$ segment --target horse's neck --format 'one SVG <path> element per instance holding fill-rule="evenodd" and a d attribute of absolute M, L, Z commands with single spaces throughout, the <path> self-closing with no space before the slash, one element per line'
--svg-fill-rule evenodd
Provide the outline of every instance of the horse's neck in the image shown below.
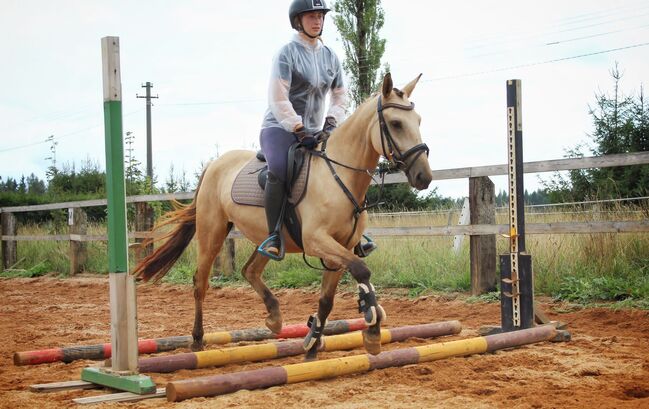
<path fill-rule="evenodd" d="M 376 114 L 374 110 L 367 106 L 361 106 L 356 112 L 344 121 L 341 125 L 331 136 L 327 145 L 327 156 L 348 166 L 360 169 L 375 169 L 378 163 L 379 156 L 373 148 L 370 139 L 370 130 L 373 119 Z M 347 169 L 343 167 L 334 165 L 337 172 L 351 191 L 362 200 L 372 179 L 367 174 Z"/>

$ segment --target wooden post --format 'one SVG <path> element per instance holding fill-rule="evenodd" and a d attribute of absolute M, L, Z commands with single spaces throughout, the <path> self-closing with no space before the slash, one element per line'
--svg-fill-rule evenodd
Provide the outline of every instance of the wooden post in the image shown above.
<path fill-rule="evenodd" d="M 153 208 L 146 202 L 137 202 L 135 205 L 135 230 L 138 232 L 150 232 L 153 227 Z M 137 247 L 136 256 L 138 260 L 151 254 L 153 250 L 153 245 L 151 244 L 143 248 L 139 246 Z M 135 242 L 140 244 L 146 239 L 136 238 Z"/>
<path fill-rule="evenodd" d="M 75 237 L 71 237 L 70 244 L 70 274 L 71 276 L 85 270 L 85 265 L 87 261 L 87 244 Z M 87 234 L 87 213 L 81 208 L 69 208 L 69 231 L 70 235 L 79 235 L 83 236 Z"/>
<path fill-rule="evenodd" d="M 123 148 L 120 55 L 119 37 L 103 37 L 102 41 L 105 137 L 107 209 L 109 292 L 111 324 L 111 368 L 88 367 L 82 370 L 81 379 L 109 387 L 139 394 L 154 393 L 157 389 L 150 377 L 138 374 L 138 353 L 136 291 L 134 279 L 128 272 L 128 242 L 127 231 Z"/>
<path fill-rule="evenodd" d="M 2 240 L 2 269 L 5 270 L 15 265 L 17 261 L 17 242 L 13 240 Z M 15 236 L 17 231 L 16 224 L 16 219 L 13 213 L 3 213 L 0 214 L 1 218 L 1 235 L 11 236 Z"/>
<path fill-rule="evenodd" d="M 495 290 L 497 282 L 496 269 L 496 240 L 495 235 L 471 235 L 470 240 L 471 289 L 471 295 L 478 295 Z M 487 177 L 470 177 L 469 182 L 470 224 L 484 224 L 495 225 L 495 190 L 493 182 Z"/>
<path fill-rule="evenodd" d="M 224 243 L 222 248 L 214 264 L 214 270 L 221 273 L 226 276 L 229 276 L 233 274 L 235 270 L 235 244 L 233 238 L 227 238 Z"/>

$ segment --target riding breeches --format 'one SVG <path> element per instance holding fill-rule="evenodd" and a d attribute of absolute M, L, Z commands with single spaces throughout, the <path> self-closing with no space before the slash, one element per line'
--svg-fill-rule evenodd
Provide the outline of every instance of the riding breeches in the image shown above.
<path fill-rule="evenodd" d="M 265 156 L 269 171 L 282 181 L 286 180 L 288 152 L 291 145 L 297 141 L 294 134 L 278 127 L 271 127 L 267 128 L 263 128 L 260 133 L 260 142 L 261 148 Z"/>

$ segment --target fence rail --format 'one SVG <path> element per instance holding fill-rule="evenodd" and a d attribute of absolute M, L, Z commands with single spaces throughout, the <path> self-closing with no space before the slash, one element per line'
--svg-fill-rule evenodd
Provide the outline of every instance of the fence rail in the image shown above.
<path fill-rule="evenodd" d="M 503 235 L 508 234 L 509 225 L 505 224 L 490 225 L 486 224 L 429 226 L 407 227 L 369 227 L 365 233 L 372 237 L 414 237 L 467 235 L 471 236 L 490 235 Z M 649 232 L 649 221 L 591 221 L 587 222 L 526 223 L 526 234 L 580 234 L 603 233 L 630 233 Z M 84 242 L 107 241 L 107 235 L 58 234 L 60 235 L 4 235 L 0 236 L 3 241 L 71 241 Z M 128 234 L 130 239 L 144 239 L 153 236 L 148 232 L 133 232 Z M 244 238 L 240 231 L 232 231 L 227 237 L 231 239 Z"/>
<path fill-rule="evenodd" d="M 631 153 L 589 157 L 528 162 L 524 163 L 524 173 L 536 173 L 567 170 L 649 164 L 649 152 L 636 152 Z M 507 175 L 507 164 L 495 165 L 438 170 L 433 170 L 433 180 L 461 179 L 475 177 Z M 28 206 L 17 206 L 0 208 L 0 212 L 13 213 L 89 207 L 104 206 L 108 203 L 106 199 L 91 200 Z M 150 195 L 139 195 L 127 197 L 126 202 L 131 203 L 192 199 L 195 192 L 180 192 L 173 193 Z M 407 178 L 403 173 L 387 174 L 385 180 L 385 184 L 402 183 L 407 183 Z"/>
<path fill-rule="evenodd" d="M 432 171 L 434 180 L 469 178 L 470 184 L 469 200 L 471 211 L 470 224 L 460 225 L 406 227 L 375 227 L 367 229 L 367 233 L 374 237 L 443 236 L 454 236 L 469 235 L 471 239 L 471 274 L 482 274 L 482 270 L 496 269 L 491 258 L 495 258 L 495 235 L 508 234 L 509 224 L 495 224 L 493 217 L 496 211 L 493 184 L 487 176 L 507 175 L 507 164 Z M 80 260 L 84 260 L 85 242 L 106 241 L 107 235 L 86 235 L 84 208 L 108 205 L 106 199 L 80 201 L 30 206 L 17 206 L 0 208 L 1 229 L 0 236 L 2 251 L 2 269 L 15 265 L 17 257 L 17 241 L 70 241 L 71 274 L 81 271 Z M 649 151 L 624 154 L 530 162 L 524 163 L 524 173 L 530 173 L 649 164 Z M 527 223 L 524 230 L 528 234 L 576 234 L 599 233 L 628 233 L 649 232 L 649 220 L 635 221 L 600 221 L 545 223 Z M 70 228 L 69 234 L 45 235 L 18 235 L 15 213 L 55 210 L 72 209 L 69 220 Z M 194 192 L 130 196 L 125 202 L 136 204 L 135 232 L 129 233 L 129 238 L 140 242 L 151 235 L 148 231 L 152 224 L 152 213 L 148 202 L 193 199 Z M 242 237 L 235 229 L 227 238 L 225 256 L 217 261 L 225 273 L 234 269 L 234 243 L 232 239 Z M 404 174 L 386 174 L 385 184 L 408 182 Z"/>

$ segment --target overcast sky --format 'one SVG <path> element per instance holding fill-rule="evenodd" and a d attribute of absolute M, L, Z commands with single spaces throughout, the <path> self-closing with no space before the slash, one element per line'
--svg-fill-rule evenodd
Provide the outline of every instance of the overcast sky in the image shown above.
<path fill-rule="evenodd" d="M 153 163 L 159 182 L 167 180 L 172 163 L 177 176 L 184 171 L 192 181 L 203 163 L 230 149 L 257 149 L 259 129 L 266 106 L 266 92 L 272 56 L 292 35 L 287 15 L 289 0 L 191 1 L 0 0 L 0 176 L 19 178 L 33 173 L 43 179 L 51 157 L 49 135 L 55 136 L 57 167 L 74 164 L 78 170 L 89 159 L 105 170 L 101 62 L 101 37 L 120 37 L 124 128 L 135 135 L 134 155 L 144 166 L 146 159 L 145 100 L 135 98 L 145 92 L 141 85 L 148 80 L 154 84 L 153 131 Z M 646 0 L 488 1 L 433 2 L 429 0 L 382 0 L 386 22 L 381 34 L 388 40 L 383 61 L 389 63 L 396 85 L 403 85 L 420 73 L 424 74 L 412 98 L 422 119 L 421 136 L 430 148 L 430 163 L 433 170 L 506 163 L 506 119 L 505 80 L 521 78 L 523 91 L 524 161 L 563 158 L 566 150 L 587 141 L 593 125 L 587 110 L 598 92 L 612 91 L 610 71 L 617 61 L 623 74 L 622 91 L 635 94 L 647 83 L 649 70 L 649 4 Z M 462 197 L 468 193 L 468 180 L 432 182 L 442 196 Z M 323 40 L 344 58 L 343 47 L 331 18 L 326 19 Z M 539 188 L 538 175 L 525 176 L 527 190 Z M 506 177 L 495 177 L 496 189 L 505 189 Z"/>

